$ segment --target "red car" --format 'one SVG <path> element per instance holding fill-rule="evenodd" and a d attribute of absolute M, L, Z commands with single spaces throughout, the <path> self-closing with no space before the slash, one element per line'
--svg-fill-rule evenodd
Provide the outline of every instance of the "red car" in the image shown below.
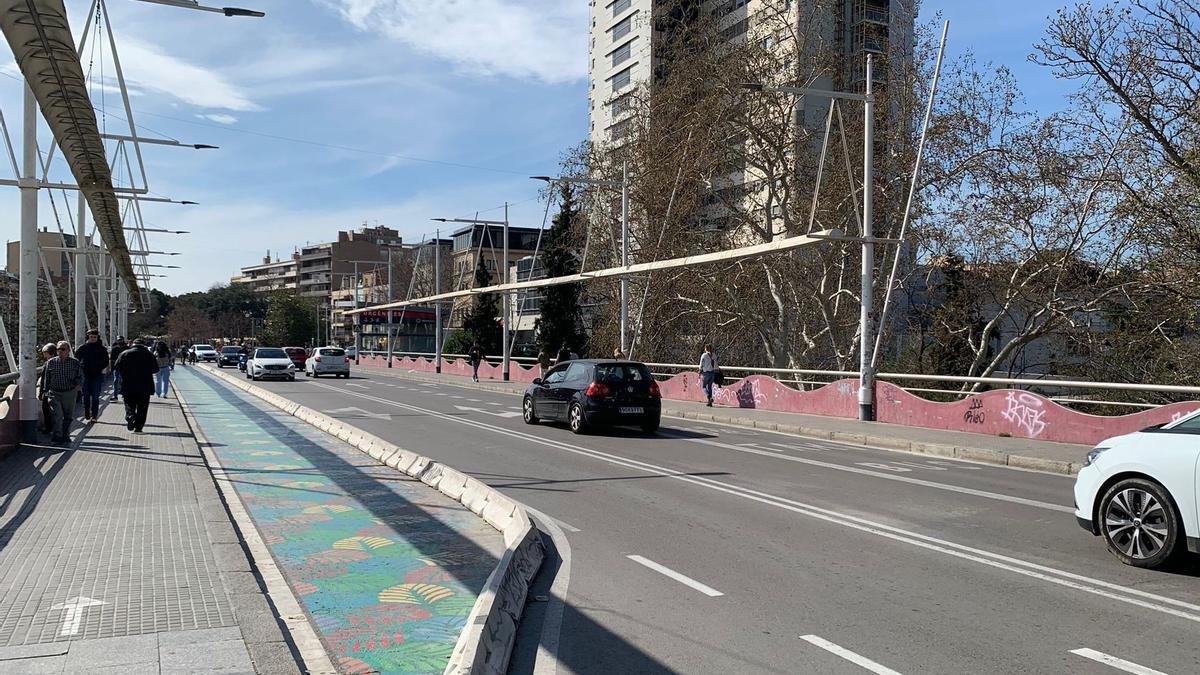
<path fill-rule="evenodd" d="M 284 350 L 287 355 L 296 367 L 299 370 L 303 370 L 308 356 L 307 349 L 300 347 L 285 347 Z"/>

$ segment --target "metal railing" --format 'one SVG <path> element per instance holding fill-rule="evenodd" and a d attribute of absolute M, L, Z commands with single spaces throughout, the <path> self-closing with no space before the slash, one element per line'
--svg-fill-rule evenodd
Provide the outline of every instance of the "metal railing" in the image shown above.
<path fill-rule="evenodd" d="M 1143 383 L 1122 383 L 1056 379 L 992 377 L 978 377 L 881 372 L 876 375 L 877 379 L 890 382 L 905 381 L 963 384 L 1001 385 L 1021 389 L 1045 388 L 1058 390 L 1133 391 L 1169 394 L 1200 395 L 1200 386 L 1167 385 Z M 792 376 L 774 379 L 784 384 L 815 388 L 826 385 L 838 378 L 858 378 L 858 371 L 732 366 L 722 366 L 722 371 L 736 373 Z M 1098 400 L 1068 396 L 1047 396 L 1049 400 L 1068 405 L 1087 405 L 1147 409 L 1158 408 L 1160 404 L 1139 402 Z M 699 367 L 695 364 L 662 363 L 646 362 L 656 377 L 669 378 L 681 372 L 693 372 Z M 960 397 L 969 397 L 980 392 L 951 389 L 900 386 L 903 390 L 916 394 L 933 394 Z M 411 352 L 393 352 L 394 357 L 415 356 L 434 359 L 435 353 Z M 512 361 L 524 364 L 536 364 L 536 357 L 511 357 Z M 447 359 L 466 358 L 465 354 L 447 354 L 441 355 Z M 488 356 L 485 361 L 495 364 L 501 363 L 500 357 Z M 363 354 L 386 356 L 386 352 L 364 350 Z M 800 379 L 805 376 L 829 379 Z M 742 378 L 729 378 L 730 384 Z"/>

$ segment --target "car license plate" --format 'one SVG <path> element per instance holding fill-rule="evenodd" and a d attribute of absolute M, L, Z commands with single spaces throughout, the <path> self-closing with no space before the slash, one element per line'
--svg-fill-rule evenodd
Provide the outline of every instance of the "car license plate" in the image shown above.
<path fill-rule="evenodd" d="M 644 407 L 623 406 L 618 408 L 619 414 L 644 414 Z"/>

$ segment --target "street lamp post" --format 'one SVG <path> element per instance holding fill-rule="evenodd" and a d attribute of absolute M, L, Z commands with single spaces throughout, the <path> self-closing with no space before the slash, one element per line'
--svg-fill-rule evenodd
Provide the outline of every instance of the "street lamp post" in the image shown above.
<path fill-rule="evenodd" d="M 629 170 L 628 161 L 622 163 L 622 180 L 618 181 L 573 177 L 532 176 L 531 179 L 544 181 L 551 184 L 558 183 L 576 184 L 616 188 L 621 190 L 621 245 L 622 267 L 629 267 Z M 622 276 L 620 280 L 620 350 L 628 357 L 632 356 L 629 352 L 628 328 L 629 306 L 628 308 L 629 288 L 628 276 Z"/>
<path fill-rule="evenodd" d="M 442 305 L 441 301 L 435 301 L 435 372 L 440 375 L 442 364 Z M 440 229 L 435 230 L 434 251 L 434 295 L 440 294 Z"/>
<path fill-rule="evenodd" d="M 508 204 L 505 203 L 505 219 L 501 221 L 492 221 L 476 219 L 438 218 L 431 219 L 436 222 L 461 223 L 475 225 L 494 225 L 503 227 L 503 252 L 504 256 L 501 273 L 503 279 L 502 283 L 507 283 L 509 225 Z M 509 292 L 505 290 L 502 294 L 502 372 L 503 381 L 510 381 L 510 356 L 508 308 L 509 304 Z M 440 363 L 440 356 L 437 361 Z"/>
<path fill-rule="evenodd" d="M 865 92 L 860 94 L 787 86 L 773 87 L 757 83 L 743 83 L 742 88 L 757 92 L 781 93 L 802 96 L 859 101 L 864 103 L 864 194 L 862 252 L 860 324 L 860 383 L 858 395 L 861 421 L 875 421 L 875 377 L 872 360 L 873 339 L 872 334 L 874 279 L 873 195 L 874 191 L 874 122 L 875 98 L 873 92 L 873 57 L 869 53 L 866 57 L 866 79 Z"/>

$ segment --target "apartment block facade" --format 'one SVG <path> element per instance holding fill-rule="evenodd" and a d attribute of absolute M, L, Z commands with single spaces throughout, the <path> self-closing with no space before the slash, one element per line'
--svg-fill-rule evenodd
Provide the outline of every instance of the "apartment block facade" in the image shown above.
<path fill-rule="evenodd" d="M 796 24 L 798 33 L 810 30 L 834 51 L 840 61 L 827 77 L 813 85 L 847 91 L 861 91 L 865 85 L 865 55 L 889 53 L 910 59 L 914 48 L 915 0 L 694 0 L 697 9 L 718 19 L 724 37 L 731 41 L 755 39 L 768 46 L 777 43 L 777 37 L 756 31 L 756 15 L 767 7 L 784 10 Z M 642 83 L 651 82 L 662 58 L 657 44 L 662 38 L 664 3 L 660 0 L 592 0 L 589 67 L 590 139 L 594 146 L 617 144 L 628 134 L 632 92 Z M 876 82 L 886 82 L 888 74 L 881 69 L 875 75 Z"/>

